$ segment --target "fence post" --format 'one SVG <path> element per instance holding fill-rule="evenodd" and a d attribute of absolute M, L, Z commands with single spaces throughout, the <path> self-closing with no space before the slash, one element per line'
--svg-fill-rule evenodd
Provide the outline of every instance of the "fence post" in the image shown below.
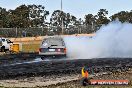
<path fill-rule="evenodd" d="M 41 36 L 43 36 L 43 32 L 44 30 L 42 26 L 42 32 Z"/>
<path fill-rule="evenodd" d="M 17 26 L 16 28 L 16 38 L 17 36 Z"/>

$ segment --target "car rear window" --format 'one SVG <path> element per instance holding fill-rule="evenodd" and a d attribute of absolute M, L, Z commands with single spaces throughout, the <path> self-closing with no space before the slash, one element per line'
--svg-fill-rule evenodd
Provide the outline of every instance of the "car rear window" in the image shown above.
<path fill-rule="evenodd" d="M 64 46 L 65 45 L 63 39 L 61 38 L 47 38 L 46 40 L 45 38 L 42 44 L 47 43 L 48 45 L 55 46 Z"/>

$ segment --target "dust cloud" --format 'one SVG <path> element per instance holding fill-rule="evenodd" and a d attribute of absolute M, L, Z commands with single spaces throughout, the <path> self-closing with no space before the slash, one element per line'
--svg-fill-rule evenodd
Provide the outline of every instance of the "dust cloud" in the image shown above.
<path fill-rule="evenodd" d="M 123 58 L 124 57 L 132 57 L 132 24 L 125 22 L 127 23 L 122 23 L 118 21 L 114 21 L 110 23 L 101 27 L 95 34 L 96 35 L 91 38 L 87 36 L 76 36 L 64 37 L 64 39 L 67 49 L 67 54 L 68 58 L 81 59 L 85 59 L 100 58 L 117 57 Z"/>

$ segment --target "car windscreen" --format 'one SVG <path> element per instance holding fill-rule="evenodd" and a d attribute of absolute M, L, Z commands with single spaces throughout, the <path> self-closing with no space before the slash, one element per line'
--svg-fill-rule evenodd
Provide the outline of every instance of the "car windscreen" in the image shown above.
<path fill-rule="evenodd" d="M 10 43 L 12 42 L 8 39 L 5 40 L 9 43 Z"/>
<path fill-rule="evenodd" d="M 1 40 L 4 42 L 7 40 L 3 39 Z"/>

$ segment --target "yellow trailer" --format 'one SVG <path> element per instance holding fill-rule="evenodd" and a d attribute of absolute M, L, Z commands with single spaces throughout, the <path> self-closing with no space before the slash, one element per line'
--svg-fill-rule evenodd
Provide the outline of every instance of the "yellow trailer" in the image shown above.
<path fill-rule="evenodd" d="M 22 51 L 22 44 L 20 43 L 13 43 L 11 46 L 10 50 L 14 52 L 18 53 Z"/>

